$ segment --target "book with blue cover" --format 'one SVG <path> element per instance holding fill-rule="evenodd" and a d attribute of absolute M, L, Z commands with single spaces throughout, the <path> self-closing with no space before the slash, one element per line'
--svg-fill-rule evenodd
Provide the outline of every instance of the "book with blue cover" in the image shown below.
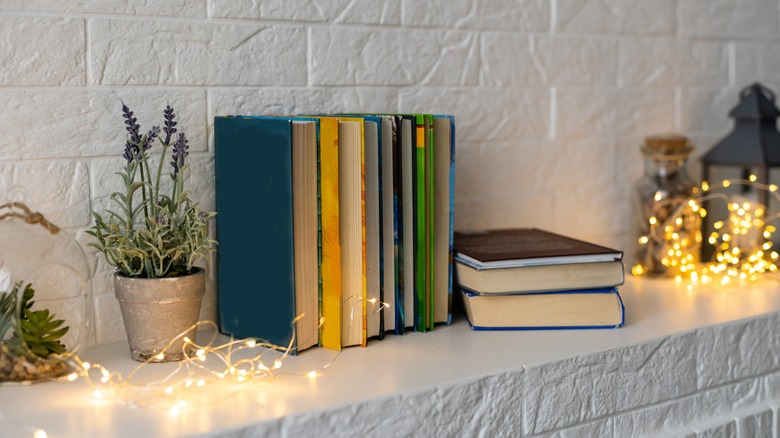
<path fill-rule="evenodd" d="M 318 343 L 319 302 L 317 176 L 317 134 L 316 119 L 262 116 L 215 117 L 215 154 L 217 229 L 220 246 L 217 253 L 218 273 L 217 293 L 220 330 L 226 334 L 241 338 L 258 338 L 283 347 L 293 342 L 292 354 Z M 303 315 L 297 323 L 293 321 Z"/>
<path fill-rule="evenodd" d="M 538 330 L 561 329 L 596 329 L 617 328 L 623 326 L 625 319 L 624 305 L 616 287 L 605 289 L 577 290 L 508 294 L 481 294 L 461 288 L 461 294 L 469 323 L 474 330 Z"/>
<path fill-rule="evenodd" d="M 433 297 L 433 323 L 451 324 L 452 292 L 453 234 L 454 216 L 455 148 L 455 140 L 454 117 L 449 115 L 435 115 L 433 121 L 434 142 L 433 161 L 434 192 L 433 221 L 433 274 L 434 278 Z"/>

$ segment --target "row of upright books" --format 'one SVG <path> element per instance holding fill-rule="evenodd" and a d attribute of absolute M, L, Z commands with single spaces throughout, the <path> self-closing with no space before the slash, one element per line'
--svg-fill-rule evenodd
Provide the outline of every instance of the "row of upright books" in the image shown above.
<path fill-rule="evenodd" d="M 408 330 L 431 331 L 436 323 L 451 323 L 455 134 L 454 117 L 446 115 L 417 114 L 406 115 L 237 116 L 214 118 L 218 253 L 218 307 L 220 331 L 239 338 L 259 338 L 282 347 L 291 343 L 293 353 L 318 345 L 335 350 L 354 345 L 366 345 L 367 339 L 382 339 L 386 333 L 403 334 Z"/>
<path fill-rule="evenodd" d="M 621 251 L 537 229 L 513 229 L 476 233 L 454 233 L 456 276 L 466 313 L 472 328 L 481 330 L 616 328 L 624 324 L 624 306 L 617 287 L 624 283 L 624 268 Z"/>

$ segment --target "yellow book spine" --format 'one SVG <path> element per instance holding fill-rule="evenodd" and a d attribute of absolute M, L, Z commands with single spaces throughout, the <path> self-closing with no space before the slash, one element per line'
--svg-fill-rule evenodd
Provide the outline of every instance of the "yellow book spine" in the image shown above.
<path fill-rule="evenodd" d="M 321 265 L 322 285 L 322 314 L 321 341 L 324 348 L 336 350 L 341 350 L 342 290 L 341 254 L 339 216 L 339 188 L 338 119 L 325 117 L 320 119 L 320 158 L 322 257 Z"/>

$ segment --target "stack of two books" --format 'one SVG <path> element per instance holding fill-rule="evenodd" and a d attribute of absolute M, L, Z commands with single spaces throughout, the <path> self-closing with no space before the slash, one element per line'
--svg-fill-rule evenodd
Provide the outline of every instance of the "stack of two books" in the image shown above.
<path fill-rule="evenodd" d="M 472 328 L 476 330 L 613 328 L 621 327 L 624 322 L 624 308 L 617 287 L 624 282 L 623 252 L 536 229 L 514 229 L 469 234 L 455 233 L 454 240 L 456 279 L 460 287 L 466 313 Z"/>

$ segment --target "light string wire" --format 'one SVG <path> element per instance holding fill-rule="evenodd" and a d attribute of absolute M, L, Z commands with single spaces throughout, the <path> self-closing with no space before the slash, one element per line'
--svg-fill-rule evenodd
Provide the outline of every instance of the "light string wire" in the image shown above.
<path fill-rule="evenodd" d="M 659 252 L 665 256 L 660 260 L 668 275 L 673 276 L 677 282 L 686 282 L 689 291 L 699 284 L 717 283 L 725 286 L 736 280 L 744 282 L 755 282 L 765 273 L 778 271 L 777 265 L 780 254 L 772 249 L 773 245 L 771 239 L 777 228 L 769 223 L 780 219 L 780 213 L 769 214 L 766 206 L 752 200 L 743 200 L 731 195 L 717 191 L 737 184 L 758 190 L 765 190 L 780 203 L 778 185 L 758 183 L 756 175 L 751 175 L 746 179 L 726 179 L 713 188 L 706 180 L 694 188 L 690 197 L 686 199 L 663 199 L 663 193 L 656 192 L 653 213 L 647 220 L 648 232 L 639 238 L 640 249 Z M 724 202 L 728 211 L 728 217 L 713 223 L 713 230 L 705 240 L 716 248 L 711 261 L 699 261 L 699 249 L 704 240 L 698 227 L 694 236 L 690 232 L 690 222 L 693 218 L 698 224 L 708 213 L 703 207 L 705 202 L 719 200 Z M 636 276 L 647 275 L 651 268 L 639 260 L 630 271 Z M 656 214 L 660 208 L 675 207 L 662 223 Z"/>
<path fill-rule="evenodd" d="M 212 321 L 199 321 L 168 342 L 160 353 L 139 364 L 126 375 L 110 370 L 102 364 L 85 361 L 77 353 L 68 353 L 51 358 L 70 364 L 71 373 L 58 379 L 72 382 L 83 381 L 89 385 L 94 399 L 113 401 L 133 408 L 140 407 L 167 409 L 171 415 L 177 415 L 184 409 L 192 405 L 193 393 L 204 388 L 217 388 L 225 392 L 224 397 L 217 397 L 210 391 L 206 402 L 211 404 L 240 392 L 272 381 L 276 375 L 281 374 L 312 378 L 319 376 L 316 369 L 306 373 L 294 373 L 280 372 L 283 362 L 291 355 L 295 345 L 295 326 L 305 315 L 301 314 L 292 321 L 293 333 L 287 346 L 280 346 L 257 338 L 231 339 L 218 345 L 218 326 Z M 163 376 L 143 383 L 141 373 L 163 360 L 176 342 L 181 343 L 183 359 L 177 362 L 175 368 Z M 362 306 L 364 301 L 372 307 L 372 315 L 391 306 L 387 303 L 373 299 L 368 300 L 356 295 L 347 297 L 344 301 L 359 298 L 353 306 Z M 209 331 L 210 335 L 204 343 L 199 343 L 189 338 L 186 334 L 197 333 L 199 329 Z M 326 369 L 336 361 L 342 352 L 338 352 L 319 369 Z M 318 332 L 325 319 L 320 318 Z M 360 319 L 354 318 L 353 323 L 363 323 Z"/>

